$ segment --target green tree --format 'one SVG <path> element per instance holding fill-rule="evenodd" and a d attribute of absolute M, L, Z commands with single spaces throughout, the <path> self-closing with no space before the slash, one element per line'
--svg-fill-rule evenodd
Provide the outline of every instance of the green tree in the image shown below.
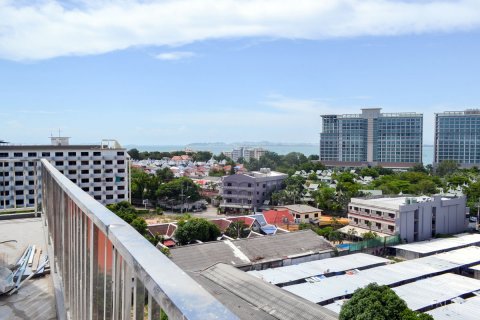
<path fill-rule="evenodd" d="M 213 157 L 216 161 L 220 161 L 219 162 L 224 160 L 228 161 L 232 161 L 232 159 L 228 157 L 222 152 L 218 155 L 213 156 Z"/>
<path fill-rule="evenodd" d="M 419 164 L 416 164 L 412 167 L 408 169 L 408 171 L 417 172 L 426 173 L 428 174 L 429 172 L 427 168 L 421 163 L 417 163 Z"/>
<path fill-rule="evenodd" d="M 313 196 L 315 201 L 318 205 L 318 207 L 326 211 L 338 211 L 342 209 L 342 205 L 337 201 L 337 197 L 336 192 L 334 188 L 326 187 L 321 187 L 320 189 L 313 193 Z"/>
<path fill-rule="evenodd" d="M 318 235 L 322 236 L 327 239 L 329 239 L 330 234 L 334 231 L 333 227 L 329 226 L 326 227 L 317 229 L 316 231 Z"/>
<path fill-rule="evenodd" d="M 368 176 L 375 178 L 379 176 L 379 173 L 377 169 L 376 168 L 372 168 L 366 167 L 367 168 L 362 168 L 359 174 L 359 175 L 363 177 Z"/>
<path fill-rule="evenodd" d="M 442 176 L 442 177 L 450 174 L 454 172 L 459 169 L 459 165 L 456 161 L 452 160 L 443 160 L 445 161 L 441 161 L 436 168 L 435 172 L 440 176 Z"/>
<path fill-rule="evenodd" d="M 146 222 L 143 218 L 137 217 L 130 223 L 131 226 L 137 230 L 140 234 L 144 235 L 148 233 L 147 227 L 147 223 Z"/>
<path fill-rule="evenodd" d="M 205 219 L 201 218 L 192 218 L 186 221 L 184 220 L 179 220 L 177 229 L 175 233 L 175 237 L 179 243 L 183 245 L 191 243 L 197 240 L 204 242 L 212 241 L 217 239 L 221 234 L 220 230 L 217 225 Z"/>
<path fill-rule="evenodd" d="M 412 319 L 433 320 L 433 317 L 426 314 L 420 314 L 409 309 L 406 303 L 391 289 L 387 286 L 380 286 L 373 282 L 364 288 L 358 289 L 355 291 L 351 299 L 344 303 L 341 310 L 339 318 L 341 320 L 368 320 L 372 319 L 379 320 L 408 320 Z"/>
<path fill-rule="evenodd" d="M 211 159 L 213 155 L 211 152 L 207 151 L 199 151 L 195 153 L 192 156 L 193 161 L 202 162 L 206 162 Z"/>
<path fill-rule="evenodd" d="M 173 172 L 169 169 L 171 168 L 163 168 L 156 171 L 156 176 L 158 180 L 159 183 L 163 183 L 172 181 L 175 178 Z"/>
<path fill-rule="evenodd" d="M 377 233 L 370 231 L 368 232 L 367 232 L 362 235 L 364 241 L 365 240 L 369 240 L 374 239 L 378 236 Z"/>
<path fill-rule="evenodd" d="M 194 202 L 200 199 L 199 188 L 192 180 L 186 177 L 180 177 L 182 178 L 175 179 L 169 182 L 160 185 L 156 192 L 156 197 L 160 199 L 165 199 L 168 201 L 173 201 L 177 203 L 182 203 L 183 201 L 190 202 Z"/>
<path fill-rule="evenodd" d="M 147 187 L 151 178 L 149 174 L 140 169 L 134 168 L 132 168 L 131 173 L 131 184 L 132 198 L 137 199 L 144 199 L 147 192 Z"/>
<path fill-rule="evenodd" d="M 131 149 L 126 152 L 130 155 L 130 157 L 135 160 L 140 160 L 140 155 L 139 151 L 135 148 Z"/>
<path fill-rule="evenodd" d="M 315 160 L 319 160 L 319 155 L 313 154 L 311 155 L 309 155 L 308 158 L 309 161 Z"/>
<path fill-rule="evenodd" d="M 250 233 L 250 231 L 243 221 L 233 221 L 226 230 L 225 233 L 227 236 L 235 239 L 240 238 L 246 238 Z"/>

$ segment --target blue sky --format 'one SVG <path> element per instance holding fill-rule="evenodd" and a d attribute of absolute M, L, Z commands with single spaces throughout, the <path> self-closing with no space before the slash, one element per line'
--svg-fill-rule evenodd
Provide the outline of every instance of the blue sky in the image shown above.
<path fill-rule="evenodd" d="M 49 135 L 60 129 L 76 143 L 97 142 L 104 138 L 116 138 L 123 144 L 184 144 L 194 142 L 236 141 L 317 142 L 320 129 L 320 113 L 358 113 L 361 107 L 380 106 L 384 112 L 411 111 L 424 113 L 424 143 L 433 143 L 433 112 L 479 107 L 480 1 L 441 1 L 331 0 L 322 2 L 305 0 L 275 2 L 267 0 L 234 1 L 187 0 L 171 1 L 100 1 L 95 5 L 82 1 L 0 1 L 0 139 L 18 143 L 46 143 Z"/>

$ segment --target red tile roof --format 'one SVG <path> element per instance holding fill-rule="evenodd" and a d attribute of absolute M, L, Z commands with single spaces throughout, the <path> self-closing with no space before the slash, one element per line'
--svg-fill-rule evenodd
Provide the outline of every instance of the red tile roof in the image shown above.
<path fill-rule="evenodd" d="M 268 224 L 277 225 L 284 225 L 288 220 L 288 223 L 292 223 L 294 222 L 294 218 L 292 214 L 287 210 L 270 210 L 262 212 Z"/>
<path fill-rule="evenodd" d="M 237 221 L 241 221 L 250 228 L 251 228 L 253 224 L 255 221 L 255 219 L 250 217 L 242 216 L 240 217 L 232 217 L 226 218 L 229 220 L 233 222 Z"/>
<path fill-rule="evenodd" d="M 175 232 L 177 227 L 175 224 L 169 223 L 166 223 L 162 224 L 148 225 L 147 228 L 152 235 L 165 236 L 172 237 Z"/>
<path fill-rule="evenodd" d="M 170 239 L 169 240 L 165 240 L 163 243 L 163 245 L 164 245 L 168 247 L 172 247 L 176 245 L 175 241 L 174 241 Z"/>
<path fill-rule="evenodd" d="M 217 225 L 221 231 L 222 232 L 226 232 L 224 231 L 228 228 L 232 221 L 224 219 L 215 219 L 213 220 L 208 220 L 211 222 Z"/>

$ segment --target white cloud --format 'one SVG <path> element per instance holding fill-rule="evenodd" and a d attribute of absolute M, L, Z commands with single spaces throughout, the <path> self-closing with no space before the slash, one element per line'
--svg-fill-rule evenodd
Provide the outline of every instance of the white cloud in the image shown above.
<path fill-rule="evenodd" d="M 320 39 L 342 37 L 418 34 L 432 32 L 451 32 L 478 28 L 480 24 L 480 0 L 401 1 L 385 0 L 188 0 L 165 0 L 161 1 L 131 0 L 114 1 L 110 0 L 95 1 L 79 0 L 68 6 L 62 6 L 62 1 L 38 0 L 31 3 L 12 0 L 0 0 L 0 58 L 16 60 L 36 60 L 68 55 L 83 55 L 104 53 L 136 46 L 178 46 L 202 40 L 235 37 L 256 37 L 302 39 Z"/>
<path fill-rule="evenodd" d="M 155 58 L 162 60 L 178 60 L 188 58 L 195 56 L 195 53 L 191 52 L 181 51 L 176 51 L 172 52 L 169 52 L 161 53 L 155 56 Z"/>

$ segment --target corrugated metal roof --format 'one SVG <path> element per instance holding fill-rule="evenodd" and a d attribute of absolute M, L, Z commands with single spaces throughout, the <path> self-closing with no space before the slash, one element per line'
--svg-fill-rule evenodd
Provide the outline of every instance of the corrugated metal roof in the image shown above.
<path fill-rule="evenodd" d="M 448 252 L 422 258 L 364 270 L 352 275 L 343 275 L 327 278 L 314 283 L 305 283 L 283 287 L 282 288 L 313 302 L 319 303 L 338 298 L 351 294 L 357 289 L 374 282 L 380 285 L 394 285 L 401 282 L 414 280 L 426 276 L 448 271 L 460 267 L 480 262 L 480 247 L 468 247 Z"/>
<path fill-rule="evenodd" d="M 422 280 L 401 286 L 393 288 L 399 297 L 405 301 L 410 309 L 415 310 L 420 310 L 432 306 L 444 304 L 445 302 L 468 293 L 474 292 L 480 289 L 480 280 L 473 279 L 450 273 Z M 344 302 L 348 300 L 341 299 L 327 305 L 324 307 L 338 314 L 339 314 Z M 450 318 L 453 319 L 464 319 L 462 318 Z"/>
<path fill-rule="evenodd" d="M 469 268 L 472 270 L 479 271 L 480 271 L 480 265 L 476 265 Z"/>
<path fill-rule="evenodd" d="M 459 320 L 457 319 L 466 320 L 478 320 L 479 316 L 480 304 L 480 297 L 478 296 L 467 299 L 462 303 L 455 303 L 449 304 L 445 306 L 437 308 L 428 312 L 427 313 L 433 316 L 435 320 Z"/>
<path fill-rule="evenodd" d="M 470 278 L 450 273 L 445 274 L 426 279 L 421 280 L 394 288 L 393 289 L 397 294 L 401 298 L 405 301 L 410 309 L 415 310 L 420 310 L 424 308 L 445 302 L 462 295 L 480 290 L 480 280 Z"/>
<path fill-rule="evenodd" d="M 217 264 L 201 272 L 202 276 L 210 280 L 221 287 L 260 309 L 275 319 L 292 320 L 329 320 L 338 319 L 337 315 L 329 310 L 318 305 L 311 303 L 293 295 L 277 287 L 252 276 L 229 265 L 223 264 Z M 222 296 L 216 296 L 221 300 Z"/>
<path fill-rule="evenodd" d="M 249 273 L 270 283 L 275 284 L 279 284 L 286 283 L 311 277 L 326 274 L 339 272 L 376 265 L 385 264 L 390 262 L 390 260 L 363 253 L 359 253 L 337 257 L 302 263 L 300 264 L 276 268 L 257 271 L 249 271 Z"/>
<path fill-rule="evenodd" d="M 435 239 L 408 244 L 404 244 L 393 246 L 393 248 L 408 251 L 425 254 L 457 248 L 463 247 L 468 245 L 472 245 L 480 242 L 480 234 L 460 234 L 462 235 L 457 235 L 451 238 Z"/>
<path fill-rule="evenodd" d="M 290 256 L 323 252 L 333 251 L 333 246 L 322 237 L 310 230 L 297 231 L 299 232 L 279 234 L 272 236 L 257 237 L 244 239 L 209 242 L 200 244 L 190 245 L 173 248 L 170 251 L 172 260 L 184 270 L 195 271 L 202 270 L 220 262 L 230 264 L 238 267 L 253 264 L 283 259 Z"/>

